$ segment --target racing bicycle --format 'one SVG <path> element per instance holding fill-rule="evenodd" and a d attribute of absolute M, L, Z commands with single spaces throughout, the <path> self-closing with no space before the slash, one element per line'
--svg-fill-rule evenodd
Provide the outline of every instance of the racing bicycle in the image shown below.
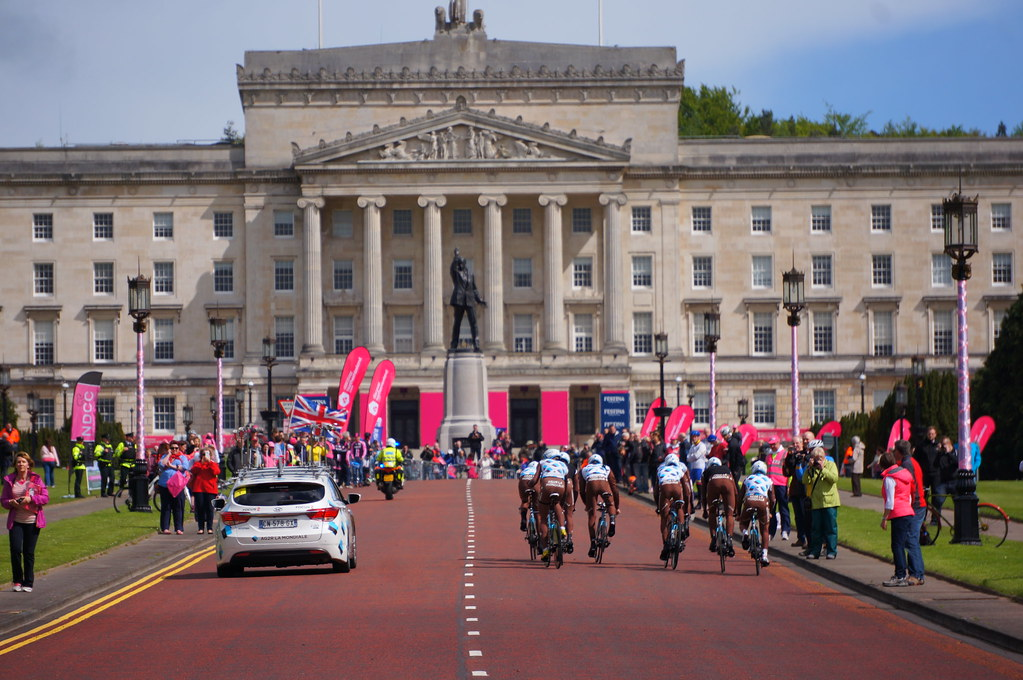
<path fill-rule="evenodd" d="M 724 573 L 726 569 L 726 559 L 729 555 L 729 538 L 726 528 L 726 522 L 724 505 L 721 499 L 715 499 L 712 503 L 716 519 L 715 530 L 715 543 L 716 551 L 719 557 L 721 573 Z"/>
<path fill-rule="evenodd" d="M 595 556 L 595 563 L 600 564 L 602 561 L 604 551 L 610 544 L 609 537 L 609 519 L 608 504 L 610 493 L 605 491 L 601 494 L 602 500 L 597 501 L 597 507 L 600 511 L 600 515 L 596 524 L 594 540 L 596 549 Z"/>
<path fill-rule="evenodd" d="M 548 568 L 553 560 L 557 569 L 560 569 L 563 564 L 564 542 L 564 537 L 561 531 L 554 508 L 560 501 L 560 494 L 550 494 L 550 504 L 547 517 L 547 547 L 548 555 L 544 560 Z"/>
<path fill-rule="evenodd" d="M 528 503 L 527 510 L 526 533 L 526 539 L 529 545 L 530 553 L 530 559 L 535 560 L 539 552 L 539 544 L 538 521 L 537 514 L 534 502 L 535 491 L 530 488 L 527 492 Z"/>
<path fill-rule="evenodd" d="M 758 517 L 759 513 L 759 509 L 752 506 L 748 537 L 749 545 L 748 551 L 755 564 L 756 574 L 759 575 L 763 564 L 763 555 L 762 538 L 760 530 L 760 525 Z"/>
<path fill-rule="evenodd" d="M 664 566 L 666 569 L 670 563 L 672 570 L 676 569 L 680 553 L 685 550 L 685 541 L 689 532 L 689 515 L 680 520 L 680 513 L 685 501 L 681 499 L 675 499 L 669 512 L 669 527 L 667 543 L 667 555 Z"/>

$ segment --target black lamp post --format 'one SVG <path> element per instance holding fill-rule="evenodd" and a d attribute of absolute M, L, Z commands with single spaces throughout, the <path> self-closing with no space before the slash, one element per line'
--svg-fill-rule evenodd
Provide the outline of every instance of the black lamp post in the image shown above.
<path fill-rule="evenodd" d="M 912 373 L 914 377 L 914 409 L 913 440 L 914 446 L 919 446 L 923 442 L 925 430 L 922 419 L 922 396 L 924 384 L 925 365 L 925 361 L 923 357 L 915 354 L 911 359 Z"/>
<path fill-rule="evenodd" d="M 800 313 L 805 307 L 805 297 L 804 293 L 805 273 L 796 270 L 794 266 L 791 270 L 783 273 L 783 307 L 789 314 L 787 322 L 791 330 L 791 395 L 792 417 L 792 435 L 794 439 L 799 437 L 800 422 L 799 403 L 798 331 L 800 323 Z"/>
<path fill-rule="evenodd" d="M 262 342 L 263 351 L 262 356 L 262 361 L 267 369 L 267 394 L 266 409 L 260 413 L 266 424 L 267 435 L 269 436 L 272 432 L 276 413 L 274 409 L 273 400 L 272 375 L 272 369 L 276 362 L 275 348 L 276 344 L 276 339 L 271 337 L 265 337 Z"/>
<path fill-rule="evenodd" d="M 209 402 L 210 414 L 212 419 L 214 432 L 213 431 L 214 441 L 219 441 L 219 432 L 220 416 L 219 405 L 217 395 L 211 395 Z"/>
<path fill-rule="evenodd" d="M 7 420 L 8 400 L 8 394 L 11 384 L 11 371 L 9 366 L 4 365 L 0 365 L 0 394 L 2 394 L 2 412 L 0 412 L 0 428 L 6 425 Z"/>
<path fill-rule="evenodd" d="M 693 403 L 695 394 L 694 396 L 695 385 L 691 382 L 687 382 L 686 385 L 688 407 L 692 408 Z"/>
<path fill-rule="evenodd" d="M 705 333 L 704 338 L 707 352 L 709 353 L 710 363 L 709 424 L 711 433 L 716 433 L 716 403 L 717 399 L 716 380 L 716 363 L 717 343 L 721 336 L 720 325 L 721 321 L 719 312 L 715 310 L 704 314 L 705 326 Z"/>
<path fill-rule="evenodd" d="M 252 411 L 253 402 L 252 397 L 252 392 L 254 385 L 254 381 L 250 381 L 247 383 L 248 399 L 248 416 L 246 424 L 251 426 L 253 422 Z"/>
<path fill-rule="evenodd" d="M 743 398 L 738 400 L 738 416 L 741 424 L 746 424 L 747 419 L 749 416 L 749 402 L 747 398 Z"/>
<path fill-rule="evenodd" d="M 235 429 L 241 428 L 244 414 L 244 407 L 246 396 L 246 390 L 242 386 L 235 389 Z"/>
<path fill-rule="evenodd" d="M 968 259 L 978 251 L 978 199 L 962 196 L 961 189 L 943 201 L 944 251 L 952 261 L 952 277 L 957 281 L 957 338 L 958 348 L 956 366 L 958 389 L 958 456 L 959 466 L 956 482 L 953 543 L 980 545 L 979 528 L 978 501 L 976 493 L 976 478 L 972 470 L 970 394 L 968 356 L 967 305 L 967 281 L 972 274 Z"/>
<path fill-rule="evenodd" d="M 68 419 L 67 392 L 70 387 L 69 383 L 65 381 L 61 385 L 63 401 L 63 420 L 62 425 L 60 429 L 64 429 L 67 423 Z"/>
<path fill-rule="evenodd" d="M 865 392 L 866 374 L 862 372 L 858 375 L 860 383 L 860 412 L 861 414 L 865 413 Z"/>
<path fill-rule="evenodd" d="M 130 510 L 136 512 L 152 512 L 149 506 L 146 461 L 144 397 L 144 336 L 147 326 L 146 321 L 151 313 L 151 280 L 140 273 L 134 278 L 128 278 L 128 300 L 129 314 L 134 320 L 133 329 L 137 336 L 136 367 L 137 373 L 135 422 L 136 461 L 130 481 L 130 487 L 132 494 L 132 506 Z"/>
<path fill-rule="evenodd" d="M 681 387 L 683 379 L 681 375 L 677 375 L 675 379 L 676 385 L 676 406 L 681 405 Z"/>
<path fill-rule="evenodd" d="M 182 408 L 182 419 L 184 424 L 186 440 L 191 431 L 191 427 L 194 422 L 194 408 L 189 404 L 185 404 Z"/>
<path fill-rule="evenodd" d="M 659 420 L 659 432 L 662 443 L 664 442 L 665 432 L 665 418 L 670 416 L 672 409 L 665 404 L 664 397 L 664 364 L 668 354 L 668 336 L 664 332 L 655 334 L 654 338 L 655 354 L 659 363 L 660 406 L 654 410 L 654 414 Z"/>
<path fill-rule="evenodd" d="M 222 419 L 223 415 L 223 359 L 227 342 L 227 327 L 226 320 L 218 317 L 209 317 L 211 345 L 214 349 L 214 356 L 217 362 L 217 381 L 216 404 L 214 419 L 214 438 L 218 455 L 222 454 L 223 448 L 221 438 L 223 427 Z"/>
<path fill-rule="evenodd" d="M 903 383 L 899 383 L 895 388 L 895 403 L 900 412 L 900 418 L 905 418 L 908 404 L 908 387 Z"/>
<path fill-rule="evenodd" d="M 37 394 L 30 391 L 27 395 L 27 410 L 30 418 L 30 422 L 32 439 L 32 455 L 35 455 L 37 448 L 37 432 L 36 428 L 39 409 L 39 399 Z"/>

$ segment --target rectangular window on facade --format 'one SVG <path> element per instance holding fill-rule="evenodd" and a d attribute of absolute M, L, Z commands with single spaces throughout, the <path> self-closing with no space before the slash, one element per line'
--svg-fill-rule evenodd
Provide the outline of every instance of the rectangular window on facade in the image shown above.
<path fill-rule="evenodd" d="M 158 361 L 172 361 L 174 358 L 174 320 L 170 318 L 155 318 L 152 322 L 154 350 L 154 359 Z"/>
<path fill-rule="evenodd" d="M 235 353 L 236 321 L 234 318 L 225 319 L 225 334 L 224 359 L 235 359 Z"/>
<path fill-rule="evenodd" d="M 457 208 L 452 211 L 453 217 L 453 234 L 472 234 L 472 209 Z"/>
<path fill-rule="evenodd" d="M 274 291 L 279 292 L 290 292 L 294 291 L 295 282 L 294 271 L 294 260 L 274 260 Z"/>
<path fill-rule="evenodd" d="M 931 277 L 932 287 L 949 287 L 952 285 L 951 266 L 951 258 L 943 253 L 938 254 L 932 254 L 931 265 Z"/>
<path fill-rule="evenodd" d="M 772 312 L 754 312 L 753 317 L 753 355 L 770 355 L 774 353 L 773 343 L 776 313 Z"/>
<path fill-rule="evenodd" d="M 393 284 L 395 290 L 413 290 L 413 264 L 412 260 L 395 260 L 393 263 Z"/>
<path fill-rule="evenodd" d="M 834 352 L 834 316 L 832 312 L 816 311 L 813 314 L 813 326 L 812 330 L 813 338 L 813 348 L 815 354 L 829 354 Z"/>
<path fill-rule="evenodd" d="M 234 277 L 233 262 L 227 261 L 213 262 L 213 278 L 214 292 L 221 293 L 232 293 L 234 290 Z"/>
<path fill-rule="evenodd" d="M 997 285 L 1013 284 L 1013 266 L 1012 253 L 992 253 L 992 283 Z"/>
<path fill-rule="evenodd" d="M 770 426 L 775 424 L 776 420 L 776 392 L 773 390 L 758 390 L 753 392 L 752 409 L 753 424 L 757 426 Z"/>
<path fill-rule="evenodd" d="M 836 414 L 836 396 L 834 390 L 813 390 L 813 416 L 814 422 L 825 423 L 835 420 Z"/>
<path fill-rule="evenodd" d="M 33 325 L 33 364 L 37 366 L 48 365 L 53 365 L 55 362 L 55 323 L 51 320 L 36 320 Z"/>
<path fill-rule="evenodd" d="M 34 295 L 41 296 L 50 296 L 54 295 L 54 263 L 33 263 L 33 289 Z"/>
<path fill-rule="evenodd" d="M 414 352 L 414 326 L 413 315 L 395 315 L 393 318 L 393 349 L 394 353 L 410 354 Z"/>
<path fill-rule="evenodd" d="M 950 309 L 942 309 L 932 311 L 933 319 L 933 333 L 932 331 L 933 354 L 937 356 L 946 356 L 953 355 L 955 351 L 955 325 L 954 312 Z"/>
<path fill-rule="evenodd" d="M 994 309 L 992 312 L 992 321 L 993 325 L 992 336 L 993 343 L 997 341 L 1000 335 L 1003 323 L 1007 315 L 1007 309 Z"/>
<path fill-rule="evenodd" d="M 642 424 L 644 422 L 651 405 L 655 398 L 654 393 L 647 391 L 636 391 L 635 395 L 634 416 L 633 422 Z"/>
<path fill-rule="evenodd" d="M 705 425 L 710 423 L 710 401 L 708 392 L 695 392 L 693 396 L 693 401 L 692 405 L 694 413 L 694 417 L 693 422 Z"/>
<path fill-rule="evenodd" d="M 589 208 L 573 208 L 571 213 L 572 225 L 572 233 L 592 233 L 592 210 Z"/>
<path fill-rule="evenodd" d="M 594 322 L 593 314 L 575 314 L 573 326 L 573 344 L 575 352 L 593 352 Z"/>
<path fill-rule="evenodd" d="M 573 401 L 573 434 L 589 436 L 593 434 L 596 430 L 596 400 L 593 398 L 575 398 Z"/>
<path fill-rule="evenodd" d="M 513 258 L 513 287 L 518 288 L 528 288 L 532 287 L 532 259 L 528 258 Z"/>
<path fill-rule="evenodd" d="M 38 213 L 33 215 L 33 241 L 53 241 L 53 215 L 50 213 Z"/>
<path fill-rule="evenodd" d="M 532 210 L 529 208 L 514 208 L 512 212 L 512 232 L 518 234 L 528 234 L 532 233 Z"/>
<path fill-rule="evenodd" d="M 872 352 L 873 356 L 892 356 L 894 353 L 894 313 L 889 310 L 874 310 L 873 315 L 872 344 Z"/>
<path fill-rule="evenodd" d="M 991 228 L 995 231 L 1006 231 L 1011 229 L 1011 204 L 1007 203 L 997 203 L 991 205 Z"/>
<path fill-rule="evenodd" d="M 573 259 L 573 288 L 579 289 L 582 288 L 592 288 L 593 284 L 593 259 L 590 257 L 583 257 Z"/>
<path fill-rule="evenodd" d="M 712 208 L 709 206 L 692 206 L 692 232 L 707 233 L 712 232 Z"/>
<path fill-rule="evenodd" d="M 114 422 L 115 418 L 115 399 L 112 397 L 100 397 L 96 399 L 96 410 L 103 422 Z M 68 418 L 71 415 L 69 411 Z"/>
<path fill-rule="evenodd" d="M 176 406 L 174 397 L 154 397 L 153 402 L 153 413 L 154 417 L 153 422 L 154 429 L 159 430 L 171 431 L 172 432 L 176 430 Z"/>
<path fill-rule="evenodd" d="M 833 284 L 832 259 L 832 255 L 811 255 L 811 285 L 814 287 L 831 287 Z"/>
<path fill-rule="evenodd" d="M 693 265 L 692 278 L 692 284 L 693 288 L 711 288 L 713 285 L 713 260 L 712 256 L 693 256 L 692 261 Z"/>
<path fill-rule="evenodd" d="M 93 239 L 99 241 L 105 241 L 112 240 L 114 235 L 114 218 L 113 213 L 93 213 Z"/>
<path fill-rule="evenodd" d="M 352 239 L 354 234 L 353 227 L 353 212 L 350 210 L 332 210 L 331 230 L 333 238 Z"/>
<path fill-rule="evenodd" d="M 163 261 L 153 263 L 153 290 L 154 294 L 173 294 L 175 289 L 174 272 L 174 263 Z"/>
<path fill-rule="evenodd" d="M 827 233 L 832 231 L 832 211 L 830 205 L 816 205 L 811 207 L 811 233 Z"/>
<path fill-rule="evenodd" d="M 233 223 L 233 213 L 229 212 L 214 212 L 213 217 L 213 234 L 215 238 L 233 238 L 234 234 Z"/>
<path fill-rule="evenodd" d="M 650 354 L 653 350 L 653 320 L 651 312 L 637 312 L 633 314 L 633 354 Z"/>
<path fill-rule="evenodd" d="M 872 286 L 877 287 L 891 287 L 893 284 L 893 267 L 891 254 L 874 254 L 872 257 Z"/>
<path fill-rule="evenodd" d="M 652 210 L 650 206 L 633 206 L 631 212 L 631 230 L 635 233 L 648 233 L 652 231 Z"/>
<path fill-rule="evenodd" d="M 276 342 L 276 353 L 279 358 L 295 358 L 295 328 L 294 317 L 288 316 L 274 317 L 274 326 Z"/>
<path fill-rule="evenodd" d="M 751 229 L 753 233 L 770 233 L 772 230 L 772 208 L 769 206 L 753 206 L 751 209 Z"/>
<path fill-rule="evenodd" d="M 392 211 L 392 234 L 395 236 L 411 236 L 413 233 L 413 218 L 412 211 L 408 209 L 396 209 Z"/>
<path fill-rule="evenodd" d="M 173 213 L 167 212 L 158 212 L 153 214 L 153 229 L 154 239 L 172 239 L 174 235 L 174 226 Z"/>
<path fill-rule="evenodd" d="M 773 256 L 769 255 L 754 255 L 752 258 L 752 278 L 751 282 L 754 289 L 769 289 L 773 287 Z"/>
<path fill-rule="evenodd" d="M 98 319 L 93 321 L 93 360 L 96 362 L 109 362 L 114 360 L 114 323 L 113 319 Z"/>
<path fill-rule="evenodd" d="M 930 228 L 932 232 L 943 232 L 944 228 L 943 207 L 939 202 L 938 204 L 932 204 L 930 212 Z"/>
<path fill-rule="evenodd" d="M 238 413 L 239 407 L 238 403 L 232 398 L 227 398 L 230 396 L 226 394 L 223 406 L 223 427 L 225 431 L 235 430 L 239 426 Z"/>
<path fill-rule="evenodd" d="M 354 287 L 354 262 L 351 260 L 335 260 L 333 263 L 333 289 L 337 291 L 351 291 Z"/>
<path fill-rule="evenodd" d="M 355 330 L 354 317 L 345 315 L 347 316 L 335 316 L 333 322 L 333 345 L 335 354 L 347 354 L 352 351 L 355 345 Z"/>
<path fill-rule="evenodd" d="M 275 237 L 286 238 L 294 237 L 294 213 L 291 211 L 276 210 L 272 213 L 274 217 L 273 234 Z"/>
<path fill-rule="evenodd" d="M 93 269 L 93 280 L 94 294 L 101 295 L 106 295 L 114 293 L 114 262 L 95 262 Z"/>
<path fill-rule="evenodd" d="M 892 220 L 891 205 L 871 205 L 871 231 L 876 232 L 890 232 L 892 229 Z"/>
<path fill-rule="evenodd" d="M 513 317 L 513 351 L 517 353 L 530 353 L 534 351 L 533 324 L 533 320 L 532 315 L 526 314 L 515 314 Z"/>
<path fill-rule="evenodd" d="M 55 402 L 54 398 L 44 398 L 40 397 L 38 401 L 38 406 L 37 419 L 36 423 L 38 428 L 45 429 L 55 429 L 56 425 Z"/>
<path fill-rule="evenodd" d="M 632 256 L 632 288 L 652 288 L 652 276 L 653 260 L 652 256 L 644 255 Z"/>
<path fill-rule="evenodd" d="M 692 314 L 693 342 L 693 350 L 694 354 L 707 354 L 706 333 L 706 320 L 705 313 L 701 311 Z"/>

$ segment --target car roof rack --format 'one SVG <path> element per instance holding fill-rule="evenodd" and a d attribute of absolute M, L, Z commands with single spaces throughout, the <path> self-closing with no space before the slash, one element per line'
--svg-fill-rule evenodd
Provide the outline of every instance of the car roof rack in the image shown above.
<path fill-rule="evenodd" d="M 263 480 L 282 477 L 287 474 L 302 473 L 311 473 L 317 477 L 327 476 L 328 477 L 332 476 L 332 470 L 328 467 L 321 465 L 306 464 L 306 465 L 274 467 L 264 468 L 245 468 L 240 471 L 238 475 L 238 481 L 255 480 Z"/>

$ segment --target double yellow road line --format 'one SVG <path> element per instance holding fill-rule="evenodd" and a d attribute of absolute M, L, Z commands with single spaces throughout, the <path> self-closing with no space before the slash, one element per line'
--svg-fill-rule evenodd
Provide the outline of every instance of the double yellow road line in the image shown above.
<path fill-rule="evenodd" d="M 78 624 L 133 596 L 190 567 L 213 554 L 215 548 L 211 546 L 189 555 L 174 563 L 64 615 L 33 629 L 7 639 L 0 641 L 0 656 L 16 650 Z"/>

